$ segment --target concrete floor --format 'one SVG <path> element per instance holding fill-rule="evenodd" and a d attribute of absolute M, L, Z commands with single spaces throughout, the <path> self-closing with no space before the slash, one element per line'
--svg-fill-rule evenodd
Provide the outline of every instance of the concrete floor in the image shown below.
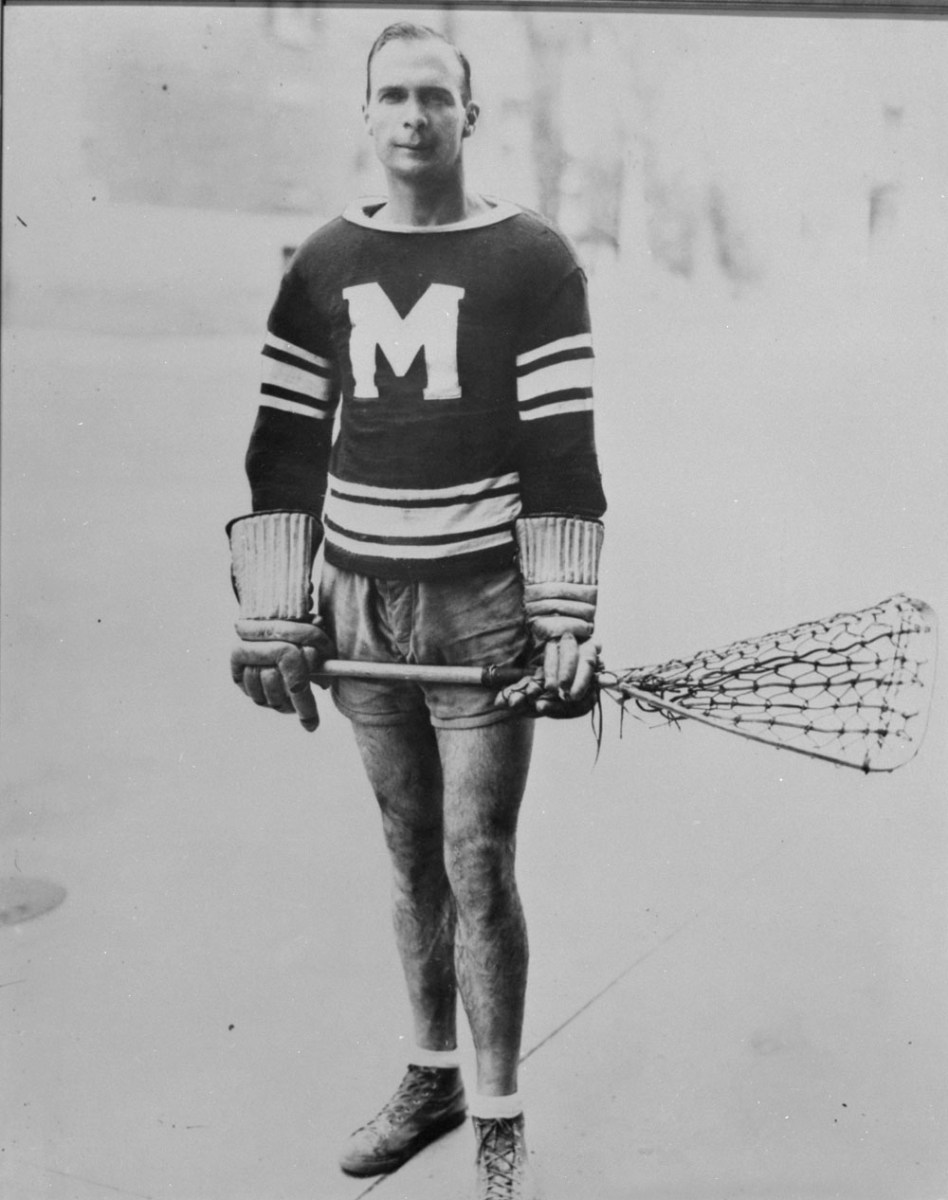
<path fill-rule="evenodd" d="M 232 615 L 223 524 L 244 504 L 240 459 L 252 415 L 255 339 L 113 337 L 8 329 L 5 346 L 3 731 L 4 837 L 0 877 L 52 881 L 67 889 L 65 902 L 43 917 L 2 928 L 3 1196 L 9 1200 L 96 1200 L 111 1195 L 176 1200 L 386 1200 L 462 1196 L 474 1147 L 469 1128 L 454 1133 L 394 1175 L 374 1183 L 344 1178 L 334 1165 L 339 1142 L 379 1106 L 401 1075 L 408 1021 L 387 917 L 387 863 L 347 726 L 324 700 L 322 729 L 309 739 L 289 720 L 256 711 L 226 680 Z M 758 747 L 703 728 L 651 728 L 608 711 L 600 759 L 586 723 L 542 726 L 523 818 L 519 865 L 533 948 L 523 1076 L 531 1145 L 550 1199 L 942 1200 L 948 1194 L 945 857 L 946 703 L 940 693 L 920 757 L 893 775 L 871 777 Z M 632 591 L 626 560 L 654 554 L 650 534 L 620 518 L 661 504 L 617 471 L 607 415 L 605 443 L 616 529 L 604 619 L 611 662 L 645 662 L 754 632 L 820 614 L 807 589 L 830 611 L 848 603 L 819 547 L 809 581 L 795 567 L 815 550 L 794 542 L 774 597 L 734 550 L 734 595 L 722 593 L 699 515 L 666 561 L 681 604 L 656 604 L 664 582 L 646 572 Z M 866 604 L 906 585 L 946 611 L 936 574 L 911 576 L 912 563 L 931 561 L 928 529 L 920 528 L 851 583 Z M 674 370 L 657 351 L 652 371 L 675 388 Z M 706 592 L 686 586 L 690 569 L 706 571 Z M 647 461 L 652 427 L 647 410 L 641 424 Z"/>

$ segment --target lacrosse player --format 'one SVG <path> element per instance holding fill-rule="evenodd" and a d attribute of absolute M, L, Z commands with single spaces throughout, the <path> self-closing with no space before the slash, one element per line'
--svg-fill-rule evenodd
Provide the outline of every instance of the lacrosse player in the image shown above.
<path fill-rule="evenodd" d="M 394 875 L 394 926 L 414 1022 L 414 1044 L 404 1078 L 391 1100 L 343 1148 L 341 1168 L 358 1177 L 390 1172 L 439 1135 L 474 1118 L 477 1197 L 526 1196 L 528 1166 L 518 1074 L 528 955 L 526 930 L 514 872 L 515 838 L 536 716 L 584 712 L 598 655 L 593 636 L 604 501 L 593 438 L 591 338 L 584 275 L 563 235 L 528 210 L 469 191 L 462 152 L 478 121 L 466 58 L 434 30 L 401 22 L 384 30 L 370 50 L 364 120 L 388 184 L 386 197 L 355 203 L 302 244 L 286 271 L 267 326 L 261 403 L 246 457 L 253 512 L 229 525 L 240 616 L 232 669 L 236 683 L 259 705 L 297 714 L 308 730 L 318 721 L 308 676 L 323 658 L 523 667 L 523 682 L 497 695 L 486 689 L 335 679 L 332 699 L 351 724 L 378 805 Z M 466 1098 L 460 1075 L 455 1028 L 458 991 L 473 1033 L 477 1089 Z M 310 572 L 320 543 L 324 558 L 316 612 L 311 612 Z"/>

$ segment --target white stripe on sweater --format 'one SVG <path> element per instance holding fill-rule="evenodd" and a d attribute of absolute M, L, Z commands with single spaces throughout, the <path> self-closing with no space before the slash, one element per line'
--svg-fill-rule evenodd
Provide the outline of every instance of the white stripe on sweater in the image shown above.
<path fill-rule="evenodd" d="M 593 410 L 593 397 L 580 397 L 572 399 L 548 403 L 529 410 L 521 410 L 520 415 L 521 421 L 528 421 L 570 413 Z"/>
<path fill-rule="evenodd" d="M 315 366 L 327 370 L 331 369 L 331 362 L 271 333 L 267 333 L 265 340 L 265 345 L 273 349 L 296 357 Z"/>
<path fill-rule="evenodd" d="M 547 356 L 567 351 L 592 348 L 592 335 L 588 332 L 562 338 L 517 356 L 516 365 L 518 369 Z"/>
<path fill-rule="evenodd" d="M 518 379 L 518 401 L 523 402 L 551 393 L 569 389 L 582 388 L 591 388 L 593 380 L 593 361 L 590 357 L 563 361 L 539 369 Z"/>
<path fill-rule="evenodd" d="M 519 485 L 519 476 L 515 471 L 507 474 L 441 488 L 395 488 L 344 481 L 330 474 L 328 478 L 328 488 L 351 496 L 382 500 L 396 506 L 400 501 L 417 500 L 447 500 L 460 495 L 480 495 L 499 488 Z"/>
<path fill-rule="evenodd" d="M 327 400 L 330 395 L 330 382 L 328 378 L 264 355 L 262 361 L 261 382 L 294 391 L 321 401 Z"/>
<path fill-rule="evenodd" d="M 428 560 L 456 557 L 512 542 L 510 530 L 501 530 L 476 538 L 472 538 L 454 544 L 416 545 L 392 544 L 351 539 L 334 530 L 326 528 L 325 541 L 354 555 L 403 560 L 407 559 Z"/>
<path fill-rule="evenodd" d="M 281 397 L 265 396 L 260 399 L 260 407 L 274 409 L 316 419 L 325 419 L 330 415 L 323 410 L 314 407 L 307 404 L 295 402 Z"/>
<path fill-rule="evenodd" d="M 466 502 L 428 507 L 403 507 L 385 504 L 368 504 L 342 498 L 330 490 L 325 501 L 325 517 L 350 532 L 375 537 L 402 539 L 473 535 L 487 528 L 512 523 L 522 510 L 518 492 L 481 496 Z"/>

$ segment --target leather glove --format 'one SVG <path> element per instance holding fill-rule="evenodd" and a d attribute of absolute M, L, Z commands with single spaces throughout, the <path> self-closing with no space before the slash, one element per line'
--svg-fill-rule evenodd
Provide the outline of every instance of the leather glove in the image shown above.
<path fill-rule="evenodd" d="M 526 712 L 557 719 L 569 719 L 589 713 L 595 706 L 598 696 L 597 672 L 601 665 L 599 644 L 590 640 L 578 645 L 573 634 L 566 634 L 555 641 L 547 642 L 544 648 L 544 664 L 538 667 L 534 673 L 505 688 L 498 698 L 497 704 L 505 704 L 512 708 L 524 708 Z M 545 681 L 549 677 L 545 659 L 552 651 L 558 655 L 557 669 L 569 671 L 575 650 L 576 664 L 572 682 L 568 689 L 552 691 Z"/>
<path fill-rule="evenodd" d="M 597 599 L 598 565 L 603 533 L 601 522 L 561 516 L 543 516 L 518 519 L 515 527 L 524 586 L 524 607 L 535 649 L 536 667 L 533 674 L 500 692 L 496 703 L 533 711 L 544 716 L 572 717 L 589 711 L 596 701 L 595 675 L 599 664 L 599 645 L 592 640 Z"/>
<path fill-rule="evenodd" d="M 334 656 L 335 649 L 319 618 L 312 615 L 312 567 L 321 537 L 321 525 L 311 514 L 285 511 L 254 513 L 231 522 L 227 527 L 232 553 L 232 578 L 241 608 L 236 630 L 240 641 L 231 654 L 231 678 L 254 703 L 282 713 L 296 713 L 304 730 L 316 730 L 320 720 L 309 680 L 321 661 Z"/>

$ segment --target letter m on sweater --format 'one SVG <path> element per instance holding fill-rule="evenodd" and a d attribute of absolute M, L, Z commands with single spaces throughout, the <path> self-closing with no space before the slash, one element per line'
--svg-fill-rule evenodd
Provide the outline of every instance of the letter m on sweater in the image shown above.
<path fill-rule="evenodd" d="M 360 399 L 377 398 L 376 359 L 380 348 L 396 376 L 407 374 L 419 352 L 423 352 L 428 381 L 422 392 L 425 399 L 452 399 L 461 396 L 457 362 L 458 310 L 465 289 L 442 284 L 431 284 L 405 317 L 401 317 L 382 288 L 375 282 L 346 287 L 342 293 L 348 304 L 351 327 L 350 356 L 355 385 L 355 396 Z"/>

